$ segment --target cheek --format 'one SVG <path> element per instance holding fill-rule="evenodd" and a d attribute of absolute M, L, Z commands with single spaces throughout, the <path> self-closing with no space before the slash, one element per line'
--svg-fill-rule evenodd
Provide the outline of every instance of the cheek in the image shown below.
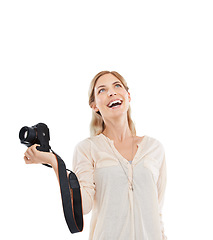
<path fill-rule="evenodd" d="M 123 88 L 118 88 L 118 90 L 119 92 L 124 94 L 125 96 L 127 94 L 128 95 L 127 91 Z"/>
<path fill-rule="evenodd" d="M 122 89 L 122 91 L 121 89 L 119 93 L 122 94 L 123 97 L 127 100 L 128 100 L 128 94 L 126 90 L 124 89 Z"/>
<path fill-rule="evenodd" d="M 127 94 L 126 93 L 125 98 L 126 105 L 129 105 L 130 103 L 129 95 Z"/>
<path fill-rule="evenodd" d="M 104 104 L 105 103 L 104 98 L 103 96 L 98 96 L 96 100 L 97 105 L 100 106 Z"/>

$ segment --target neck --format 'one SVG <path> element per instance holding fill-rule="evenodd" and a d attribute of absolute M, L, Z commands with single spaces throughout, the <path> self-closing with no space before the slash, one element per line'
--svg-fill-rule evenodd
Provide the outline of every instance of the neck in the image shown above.
<path fill-rule="evenodd" d="M 132 138 L 132 134 L 128 124 L 128 121 L 126 117 L 125 119 L 118 121 L 119 120 L 114 121 L 106 120 L 105 123 L 106 126 L 103 132 L 103 134 L 112 140 L 116 141 L 114 142 L 119 142 L 121 143 L 131 139 Z"/>

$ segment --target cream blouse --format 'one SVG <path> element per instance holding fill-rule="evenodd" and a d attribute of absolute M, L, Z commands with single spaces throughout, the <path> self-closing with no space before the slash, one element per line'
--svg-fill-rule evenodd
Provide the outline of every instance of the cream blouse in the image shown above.
<path fill-rule="evenodd" d="M 166 183 L 166 167 L 164 147 L 159 141 L 149 136 L 145 135 L 140 143 L 137 144 L 138 148 L 131 165 L 118 151 L 115 147 L 113 141 L 101 133 L 96 136 L 87 138 L 79 142 L 74 149 L 73 160 L 73 171 L 76 175 L 80 183 L 82 200 L 83 214 L 88 214 L 92 209 L 92 214 L 91 218 L 89 240 L 166 240 L 167 238 L 164 232 L 164 227 L 162 219 L 162 212 Z M 129 181 L 133 183 L 133 191 L 129 182 Z"/>

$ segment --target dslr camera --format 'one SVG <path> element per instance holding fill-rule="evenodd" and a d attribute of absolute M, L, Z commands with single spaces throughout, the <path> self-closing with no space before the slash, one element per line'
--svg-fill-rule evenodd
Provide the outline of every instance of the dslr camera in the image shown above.
<path fill-rule="evenodd" d="M 35 144 L 39 144 L 41 146 L 37 146 L 36 149 L 40 151 L 47 152 L 49 152 L 51 148 L 49 144 L 50 137 L 49 130 L 49 129 L 46 124 L 42 123 L 39 123 L 31 127 L 27 127 L 27 126 L 22 127 L 19 133 L 19 138 L 22 144 L 24 144 L 28 147 L 29 147 Z"/>

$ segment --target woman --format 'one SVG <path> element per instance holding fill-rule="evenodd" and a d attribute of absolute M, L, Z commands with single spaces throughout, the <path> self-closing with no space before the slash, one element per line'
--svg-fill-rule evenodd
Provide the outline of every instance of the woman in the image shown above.
<path fill-rule="evenodd" d="M 92 109 L 92 120 L 90 126 L 90 137 L 83 140 L 77 144 L 74 150 L 73 163 L 73 171 L 78 178 L 81 188 L 81 192 L 83 208 L 83 214 L 88 214 L 92 209 L 92 213 L 89 240 L 166 240 L 162 218 L 162 210 L 164 198 L 166 182 L 166 169 L 165 154 L 163 146 L 159 141 L 146 135 L 142 137 L 136 136 L 136 132 L 134 124 L 131 118 L 131 114 L 130 103 L 131 99 L 126 82 L 122 76 L 116 72 L 102 71 L 95 76 L 90 84 L 89 95 L 89 104 Z M 47 163 L 52 165 L 58 178 L 56 158 L 50 153 L 44 153 L 37 151 L 34 145 L 26 151 L 24 159 L 26 163 Z"/>

